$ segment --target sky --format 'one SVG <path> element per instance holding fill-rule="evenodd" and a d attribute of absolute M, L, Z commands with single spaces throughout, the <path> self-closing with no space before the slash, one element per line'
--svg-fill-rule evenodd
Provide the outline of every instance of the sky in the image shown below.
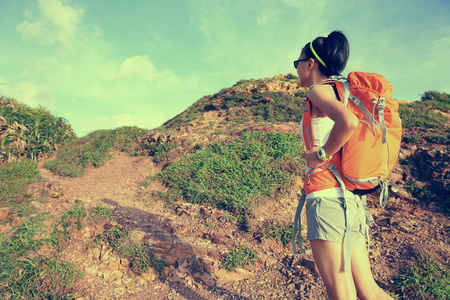
<path fill-rule="evenodd" d="M 298 59 L 302 47 L 314 38 L 327 35 L 334 30 L 341 30 L 348 38 L 350 45 L 350 57 L 344 75 L 351 71 L 375 72 L 383 75 L 394 85 L 394 98 L 409 101 L 419 100 L 424 91 L 433 90 L 450 93 L 450 0 L 340 0 L 103 0 L 0 0 L 0 96 L 6 96 L 33 107 L 45 106 L 53 115 L 67 119 L 80 138 L 96 130 L 130 126 L 153 129 L 182 112 L 203 96 L 214 94 L 242 79 L 257 79 L 296 72 L 291 61 Z"/>

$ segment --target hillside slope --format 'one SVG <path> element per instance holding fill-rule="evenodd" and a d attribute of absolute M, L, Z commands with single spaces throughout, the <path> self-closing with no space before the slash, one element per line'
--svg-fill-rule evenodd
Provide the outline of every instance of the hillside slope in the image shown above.
<path fill-rule="evenodd" d="M 32 240 L 39 241 L 18 257 L 21 269 L 28 270 L 27 260 L 37 265 L 44 256 L 65 263 L 84 273 L 83 278 L 72 271 L 74 279 L 65 281 L 66 285 L 54 286 L 41 279 L 37 287 L 40 294 L 80 299 L 326 299 L 324 288 L 315 270 L 311 252 L 293 257 L 290 245 L 290 234 L 303 174 L 302 146 L 298 136 L 298 123 L 303 112 L 305 91 L 299 89 L 294 75 L 281 75 L 273 78 L 242 81 L 213 95 L 201 98 L 183 113 L 166 122 L 163 126 L 149 132 L 136 128 L 119 128 L 113 131 L 98 131 L 68 144 L 52 157 L 35 165 L 20 167 L 38 171 L 41 177 L 33 175 L 23 185 L 27 189 L 21 198 L 18 192 L 5 194 L 6 186 L 0 185 L 0 191 L 15 201 L 4 202 L 0 213 L 2 238 L 12 245 L 18 232 L 28 232 Z M 435 281 L 434 277 L 449 279 L 450 251 L 448 217 L 449 204 L 448 109 L 436 94 L 429 94 L 421 103 L 401 103 L 401 112 L 405 129 L 400 161 L 392 177 L 400 187 L 398 194 L 392 193 L 386 209 L 379 209 L 376 195 L 369 197 L 369 207 L 378 226 L 370 229 L 371 245 L 370 257 L 376 280 L 386 290 L 405 299 L 417 299 L 422 293 L 428 299 L 442 299 L 450 294 L 445 282 Z M 31 225 L 21 226 L 43 219 L 43 230 L 31 232 Z M 414 279 L 431 270 L 427 282 L 413 283 Z M 3 287 L 0 292 L 4 296 L 11 296 L 14 290 Z M 14 172 L 13 165 L 7 165 L 12 171 L 1 173 L 6 177 Z M 17 294 L 21 287 L 11 284 Z"/>

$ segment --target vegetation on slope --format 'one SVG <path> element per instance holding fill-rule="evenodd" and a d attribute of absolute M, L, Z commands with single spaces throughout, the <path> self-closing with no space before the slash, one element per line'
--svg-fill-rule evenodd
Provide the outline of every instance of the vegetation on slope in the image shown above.
<path fill-rule="evenodd" d="M 149 131 L 136 127 L 129 127 L 125 126 L 112 130 L 98 130 L 82 138 L 74 140 L 60 150 L 56 159 L 45 163 L 44 167 L 50 170 L 54 173 L 64 176 L 81 177 L 88 166 L 99 166 L 111 158 L 111 151 L 115 149 L 121 151 L 126 152 L 131 155 L 138 155 L 139 148 L 136 139 Z"/>
<path fill-rule="evenodd" d="M 50 297 L 60 297 L 69 294 L 68 289 L 73 285 L 75 278 L 82 275 L 72 264 L 61 260 L 53 253 L 40 254 L 39 251 L 43 246 L 57 243 L 58 237 L 53 234 L 45 239 L 37 237 L 47 231 L 42 222 L 49 218 L 46 214 L 40 213 L 30 204 L 31 200 L 27 190 L 28 186 L 40 180 L 37 164 L 28 160 L 13 162 L 0 168 L 0 207 L 8 207 L 11 215 L 2 221 L 7 222 L 15 215 L 24 219 L 12 228 L 7 235 L 0 234 L 0 296 L 4 299 L 46 299 Z M 66 231 L 66 236 L 71 234 Z"/>
<path fill-rule="evenodd" d="M 241 123 L 246 123 L 252 121 L 284 122 L 299 121 L 303 113 L 304 101 L 298 99 L 306 96 L 305 90 L 298 90 L 298 81 L 295 76 L 288 75 L 277 79 L 245 80 L 238 81 L 232 88 L 225 88 L 211 96 L 206 96 L 200 99 L 185 111 L 163 124 L 161 130 L 168 130 L 185 126 L 189 126 L 191 122 L 200 117 L 202 113 L 214 110 L 219 111 L 226 111 L 228 118 Z M 295 89 L 296 92 L 288 92 L 279 88 L 280 82 L 291 85 L 290 91 Z"/>
<path fill-rule="evenodd" d="M 448 177 L 449 163 L 450 128 L 448 115 L 450 106 L 450 95 L 446 93 L 441 93 L 434 91 L 428 91 L 421 97 L 421 101 L 400 104 L 400 114 L 404 128 L 403 139 L 404 148 L 409 149 L 416 148 L 414 155 L 408 157 L 404 159 L 400 159 L 400 163 L 408 174 L 403 186 L 416 198 L 427 205 L 434 202 L 443 208 L 445 212 L 450 212 L 450 193 L 448 184 L 445 183 Z"/>
<path fill-rule="evenodd" d="M 15 100 L 10 98 L 0 97 L 0 163 L 15 161 L 26 158 L 37 161 L 50 155 L 61 148 L 62 145 L 75 138 L 75 135 L 69 123 L 63 118 L 52 116 L 49 111 L 42 107 L 35 109 L 20 103 Z"/>
<path fill-rule="evenodd" d="M 302 145 L 297 134 L 267 133 L 261 131 L 243 132 L 241 136 L 227 144 L 215 143 L 205 149 L 186 156 L 173 163 L 161 172 L 149 178 L 146 182 L 157 179 L 161 180 L 169 189 L 168 193 L 164 197 L 172 201 L 182 198 L 191 203 L 204 203 L 236 213 L 243 217 L 251 213 L 251 207 L 264 199 L 275 197 L 282 197 L 290 191 L 296 176 L 300 176 L 304 169 L 300 162 L 302 155 Z"/>
<path fill-rule="evenodd" d="M 428 255 L 421 253 L 417 259 L 417 264 L 413 265 L 402 274 L 400 274 L 395 278 L 396 284 L 400 289 L 403 294 L 405 299 L 421 299 L 425 300 L 438 299 L 448 299 L 450 295 L 450 288 L 449 284 L 450 280 L 450 270 Z"/>

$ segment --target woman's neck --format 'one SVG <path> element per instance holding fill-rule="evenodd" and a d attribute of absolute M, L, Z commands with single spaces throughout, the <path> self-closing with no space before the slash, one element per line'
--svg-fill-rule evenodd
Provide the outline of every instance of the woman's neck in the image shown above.
<path fill-rule="evenodd" d="M 328 77 L 320 73 L 314 73 L 312 78 L 313 84 L 311 85 L 314 85 L 318 83 L 328 79 Z"/>

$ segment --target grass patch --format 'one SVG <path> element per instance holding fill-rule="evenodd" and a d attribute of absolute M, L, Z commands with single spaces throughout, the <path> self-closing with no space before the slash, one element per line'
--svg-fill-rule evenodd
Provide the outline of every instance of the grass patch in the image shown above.
<path fill-rule="evenodd" d="M 100 166 L 111 158 L 110 151 L 114 148 L 132 155 L 139 155 L 140 147 L 135 140 L 149 131 L 136 127 L 129 127 L 125 126 L 112 130 L 100 130 L 92 133 L 87 136 L 71 142 L 65 146 L 59 151 L 56 159 L 45 163 L 44 167 L 57 174 L 64 176 L 77 177 L 81 177 L 88 166 Z"/>
<path fill-rule="evenodd" d="M 425 137 L 425 141 L 426 140 L 431 143 L 433 143 L 445 145 L 450 145 L 450 139 L 449 134 L 450 136 L 450 130 L 446 130 L 443 134 L 433 134 L 429 136 Z"/>
<path fill-rule="evenodd" d="M 228 110 L 231 108 L 238 107 L 247 108 L 246 111 L 238 110 L 234 113 L 237 118 L 245 118 L 248 122 L 248 117 L 252 117 L 256 121 L 283 122 L 300 122 L 304 109 L 304 101 L 300 100 L 296 97 L 284 92 L 259 92 L 259 88 L 255 88 L 253 95 L 246 92 L 234 93 L 236 92 L 231 93 L 227 90 L 212 97 L 211 100 L 222 98 L 223 102 L 221 109 Z"/>
<path fill-rule="evenodd" d="M 44 255 L 37 255 L 38 250 L 47 243 L 47 239 L 39 239 L 38 235 L 44 233 L 45 229 L 42 222 L 47 217 L 43 214 L 40 214 L 35 217 L 25 220 L 13 228 L 13 234 L 5 239 L 0 234 L 0 283 L 0 294 L 3 299 L 64 299 L 70 296 L 69 288 L 73 286 L 75 279 L 83 274 L 77 270 L 73 264 L 54 258 L 51 253 Z"/>
<path fill-rule="evenodd" d="M 157 163 L 160 162 L 166 161 L 169 159 L 168 155 L 167 155 L 169 151 L 177 147 L 176 143 L 172 142 L 162 142 L 154 145 L 152 144 L 144 143 L 141 145 L 143 149 L 147 150 L 149 153 L 149 155 L 153 157 L 153 161 Z"/>
<path fill-rule="evenodd" d="M 303 165 L 300 161 L 302 156 L 301 143 L 297 134 L 279 133 L 265 133 L 260 131 L 244 132 L 240 138 L 234 140 L 228 144 L 220 144 L 216 143 L 203 150 L 199 150 L 194 153 L 184 157 L 168 166 L 165 170 L 147 179 L 143 184 L 145 185 L 152 180 L 160 180 L 168 187 L 169 191 L 166 196 L 169 201 L 178 200 L 181 196 L 187 201 L 193 203 L 207 203 L 219 208 L 243 215 L 250 213 L 253 203 L 258 202 L 258 197 L 265 196 L 272 197 L 276 195 L 280 196 L 289 191 L 295 180 L 295 176 L 303 175 Z"/>
<path fill-rule="evenodd" d="M 0 279 L 2 286 L 0 286 L 0 295 L 6 299 L 70 299 L 74 292 L 69 292 L 74 284 L 76 278 L 82 277 L 82 273 L 77 270 L 73 264 L 66 262 L 57 260 L 40 254 L 39 256 L 30 258 L 23 258 L 17 261 L 13 264 L 6 262 L 2 259 L 0 268 L 2 272 Z"/>
<path fill-rule="evenodd" d="M 395 280 L 397 287 L 399 287 L 404 296 L 411 299 L 450 299 L 450 271 L 438 262 L 434 260 L 429 256 L 421 253 L 420 256 L 415 264 L 408 269 L 404 274 L 398 275 Z"/>
<path fill-rule="evenodd" d="M 241 267 L 252 264 L 258 257 L 256 253 L 251 250 L 249 246 L 243 245 L 238 245 L 237 247 L 230 252 L 228 254 L 224 261 L 223 260 L 222 265 L 227 271 L 231 271 L 234 270 L 238 267 Z"/>
<path fill-rule="evenodd" d="M 402 124 L 403 128 L 420 129 L 427 131 L 430 129 L 443 129 L 441 125 L 447 123 L 447 118 L 434 112 L 423 102 L 413 102 L 408 104 L 402 103 L 400 104 L 399 109 L 400 116 L 402 120 Z"/>
<path fill-rule="evenodd" d="M 291 243 L 291 239 L 293 232 L 293 226 L 292 222 L 287 222 L 279 224 L 277 223 L 269 222 L 265 222 L 265 223 L 259 231 L 263 233 L 264 234 L 258 237 L 261 239 L 268 237 L 274 238 L 276 239 L 285 246 Z"/>
<path fill-rule="evenodd" d="M 403 141 L 407 143 L 416 143 L 421 140 L 421 136 L 419 135 L 411 135 L 409 136 L 405 136 L 403 137 Z"/>
<path fill-rule="evenodd" d="M 65 245 L 70 239 L 74 231 L 82 229 L 82 221 L 86 218 L 87 214 L 87 210 L 83 205 L 79 204 L 75 204 L 68 212 L 63 214 L 59 221 L 53 225 L 53 231 L 48 239 L 48 242 L 59 251 L 63 250 Z"/>
<path fill-rule="evenodd" d="M 139 275 L 148 271 L 150 267 L 157 271 L 162 277 L 164 268 L 169 267 L 168 263 L 161 259 L 156 258 L 153 250 L 142 242 L 134 242 L 132 236 L 131 237 L 132 230 L 125 226 L 118 225 L 105 232 L 101 233 L 96 239 L 96 245 L 102 242 L 112 247 L 121 258 L 126 258 L 130 263 L 130 268 L 135 274 Z"/>
<path fill-rule="evenodd" d="M 73 231 L 81 229 L 81 221 L 89 216 L 96 220 L 109 215 L 105 208 L 100 207 L 92 209 L 89 213 L 82 205 L 76 205 L 63 215 L 59 221 L 53 225 L 54 230 L 48 237 L 44 237 L 48 231 L 43 222 L 48 219 L 48 214 L 40 213 L 32 217 L 28 217 L 36 213 L 37 209 L 29 205 L 31 198 L 27 191 L 28 185 L 41 179 L 36 163 L 29 160 L 21 160 L 3 165 L 0 169 L 0 202 L 2 206 L 7 206 L 16 210 L 16 216 L 22 218 L 18 225 L 14 226 L 8 236 L 0 235 L 0 295 L 1 299 L 70 299 L 72 294 L 75 279 L 82 276 L 81 272 L 77 270 L 75 266 L 56 257 L 55 253 L 49 252 L 44 255 L 38 255 L 38 251 L 45 245 L 52 245 L 60 250 L 64 242 L 69 240 Z"/>
<path fill-rule="evenodd" d="M 429 103 L 434 107 L 432 108 L 438 109 L 442 111 L 449 111 L 450 109 L 450 94 L 446 93 L 441 93 L 437 91 L 427 91 L 421 96 L 421 101 Z"/>
<path fill-rule="evenodd" d="M 27 194 L 27 186 L 41 178 L 36 163 L 29 160 L 21 160 L 23 161 L 12 162 L 0 167 L 0 206 L 17 205 L 22 206 L 27 204 L 30 195 Z"/>
<path fill-rule="evenodd" d="M 76 137 L 74 132 L 67 120 L 51 115 L 49 111 L 42 107 L 35 109 L 19 102 L 12 98 L 0 97 L 0 162 L 10 162 L 20 160 L 26 158 L 36 161 L 48 156 L 57 151 L 65 144 Z"/>
<path fill-rule="evenodd" d="M 404 186 L 405 189 L 412 195 L 417 198 L 425 199 L 429 199 L 435 194 L 425 187 L 421 188 L 422 187 L 419 187 L 413 183 L 406 183 Z"/>
<path fill-rule="evenodd" d="M 107 219 L 112 215 L 112 211 L 111 209 L 106 207 L 101 204 L 91 209 L 88 217 L 89 219 L 93 219 L 94 221 L 98 221 L 102 219 Z"/>
<path fill-rule="evenodd" d="M 57 223 L 53 224 L 53 230 L 49 238 L 47 238 L 48 243 L 59 251 L 63 250 L 67 243 L 71 238 L 72 234 L 76 231 L 82 229 L 82 225 L 84 220 L 90 219 L 96 222 L 107 219 L 111 216 L 112 210 L 103 206 L 101 204 L 89 210 L 85 208 L 83 204 L 78 203 L 73 206 L 65 213 L 61 217 Z"/>
<path fill-rule="evenodd" d="M 202 112 L 212 110 L 228 110 L 234 107 L 245 108 L 245 110 L 237 110 L 232 113 L 236 118 L 248 121 L 249 116 L 258 121 L 263 120 L 277 122 L 300 121 L 303 111 L 304 102 L 297 97 L 306 97 L 307 91 L 300 91 L 294 96 L 284 92 L 260 92 L 266 90 L 269 82 L 278 81 L 297 82 L 298 78 L 294 75 L 290 75 L 285 78 L 271 78 L 260 80 L 240 80 L 230 88 L 224 88 L 217 93 L 211 96 L 205 96 L 200 99 L 185 111 L 163 124 L 161 129 L 165 131 L 172 129 L 190 125 L 193 121 L 199 117 Z M 235 87 L 244 87 L 250 85 L 255 86 L 250 92 Z M 217 100 L 222 103 L 221 107 L 210 104 Z"/>

